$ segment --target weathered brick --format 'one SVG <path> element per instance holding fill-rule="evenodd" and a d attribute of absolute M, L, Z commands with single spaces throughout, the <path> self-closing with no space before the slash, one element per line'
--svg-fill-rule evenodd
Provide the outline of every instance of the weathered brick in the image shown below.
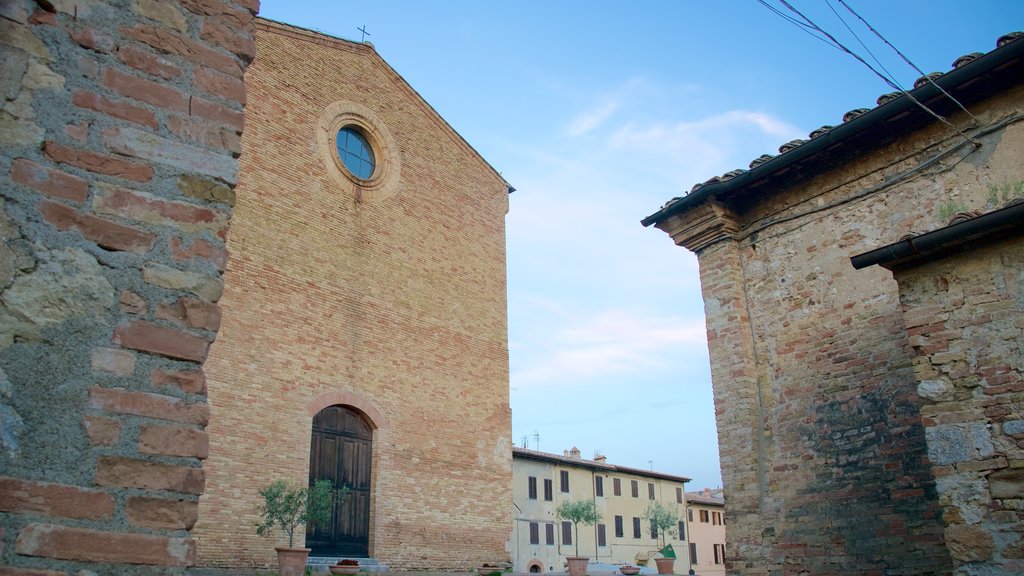
<path fill-rule="evenodd" d="M 138 25 L 128 28 L 123 28 L 121 32 L 127 36 L 166 53 L 179 55 L 190 61 L 216 69 L 238 78 L 243 78 L 242 67 L 235 57 L 212 49 L 180 34 L 165 29 L 159 26 Z"/>
<path fill-rule="evenodd" d="M 44 145 L 44 152 L 48 157 L 56 162 L 72 165 L 94 173 L 116 176 L 128 180 L 139 182 L 147 182 L 153 177 L 152 167 L 113 156 L 90 152 L 83 150 L 70 148 L 47 140 Z"/>
<path fill-rule="evenodd" d="M 112 419 L 96 416 L 86 416 L 83 421 L 86 432 L 91 444 L 95 446 L 109 446 L 115 444 L 118 440 L 122 426 L 120 422 Z"/>
<path fill-rule="evenodd" d="M 139 453 L 207 459 L 209 451 L 209 438 L 207 432 L 193 429 L 162 426 L 145 425 L 140 427 L 138 443 Z"/>
<path fill-rule="evenodd" d="M 64 133 L 71 138 L 81 143 L 87 143 L 89 130 L 91 123 L 87 121 L 83 121 L 76 124 L 69 124 L 65 126 Z"/>
<path fill-rule="evenodd" d="M 228 256 L 226 248 L 222 246 L 218 246 L 202 238 L 193 240 L 191 244 L 186 248 L 182 246 L 183 240 L 177 237 L 172 237 L 169 243 L 171 250 L 172 258 L 177 261 L 181 261 L 193 258 L 200 258 L 208 260 L 214 264 L 218 270 L 223 271 L 227 261 Z"/>
<path fill-rule="evenodd" d="M 199 468 L 180 466 L 112 456 L 101 456 L 98 461 L 94 481 L 99 486 L 134 488 L 150 490 L 165 490 L 197 495 L 202 494 L 205 482 L 203 470 Z"/>
<path fill-rule="evenodd" d="M 202 39 L 211 44 L 220 46 L 238 55 L 246 62 L 252 61 L 255 56 L 255 42 L 251 33 L 251 26 L 240 28 L 236 22 L 232 22 L 213 19 L 204 19 L 200 34 Z"/>
<path fill-rule="evenodd" d="M 43 201 L 38 204 L 39 211 L 46 221 L 60 230 L 77 230 L 83 237 L 111 250 L 123 250 L 141 253 L 149 251 L 155 242 L 155 238 L 152 234 L 90 215 L 81 213 L 67 206 L 58 203 L 47 201 Z"/>
<path fill-rule="evenodd" d="M 250 29 L 253 21 L 253 14 L 248 11 L 238 10 L 221 1 L 215 0 L 181 0 L 181 5 L 190 11 L 198 15 L 211 17 L 222 22 L 226 25 L 241 29 L 245 28 Z"/>
<path fill-rule="evenodd" d="M 217 302 L 223 293 L 223 281 L 221 277 L 180 270 L 154 262 L 150 262 L 143 267 L 143 280 L 148 283 L 172 290 L 184 290 L 196 295 L 210 302 Z"/>
<path fill-rule="evenodd" d="M 90 408 L 116 413 L 134 415 L 201 425 L 205 425 L 209 418 L 209 407 L 205 404 L 189 404 L 176 397 L 117 388 L 105 388 L 93 386 L 88 391 Z"/>
<path fill-rule="evenodd" d="M 150 528 L 159 528 L 177 530 L 191 530 L 197 520 L 198 512 L 198 504 L 196 500 L 155 498 L 149 497 L 134 496 L 127 499 L 125 507 L 126 515 L 129 523 L 135 526 Z"/>
<path fill-rule="evenodd" d="M 120 118 L 155 129 L 159 126 L 155 115 L 149 110 L 123 102 L 116 101 L 92 92 L 76 91 L 72 97 L 72 103 L 78 107 L 91 109 L 116 118 Z"/>
<path fill-rule="evenodd" d="M 160 536 L 121 533 L 63 526 L 33 523 L 22 529 L 15 542 L 15 552 L 21 555 L 100 563 L 120 563 L 149 565 L 188 566 L 196 563 L 196 542 L 187 538 L 172 538 Z"/>
<path fill-rule="evenodd" d="M 53 197 L 66 199 L 80 202 L 86 200 L 88 193 L 88 183 L 80 178 L 55 169 L 44 166 L 24 158 L 18 158 L 13 161 L 11 167 L 11 178 L 14 182 L 28 186 L 39 192 Z"/>
<path fill-rule="evenodd" d="M 207 150 L 132 128 L 125 127 L 103 130 L 103 141 L 110 148 L 119 153 L 149 160 L 186 171 L 204 174 L 229 182 L 235 182 L 237 175 L 237 161 L 225 155 L 211 154 Z"/>
<path fill-rule="evenodd" d="M 189 99 L 188 95 L 166 85 L 128 74 L 114 68 L 107 68 L 103 73 L 102 82 L 103 86 L 125 96 L 163 108 L 180 112 L 187 112 L 189 108 Z"/>
<path fill-rule="evenodd" d="M 176 387 L 187 393 L 200 394 L 205 394 L 206 390 L 206 381 L 204 372 L 201 370 L 188 370 L 176 371 L 157 369 L 151 373 L 151 382 L 155 387 L 170 386 Z"/>
<path fill-rule="evenodd" d="M 201 337 L 184 331 L 167 328 L 143 321 L 135 321 L 119 325 L 114 332 L 113 341 L 126 348 L 152 353 L 171 358 L 201 362 L 205 359 L 210 342 Z"/>
<path fill-rule="evenodd" d="M 192 328 L 197 328 L 215 331 L 219 329 L 221 318 L 220 307 L 216 304 L 188 297 L 179 299 L 172 303 L 162 303 L 158 306 L 156 315 L 157 319 L 171 321 Z"/>
<path fill-rule="evenodd" d="M 214 70 L 203 67 L 197 67 L 193 72 L 193 80 L 195 85 L 201 89 L 212 95 L 218 96 L 244 105 L 246 101 L 246 92 L 244 83 L 237 79 Z"/>
<path fill-rule="evenodd" d="M 228 223 L 228 215 L 221 211 L 184 202 L 168 200 L 151 195 L 108 184 L 100 183 L 91 205 L 97 213 L 113 215 L 143 223 L 174 227 L 182 231 L 191 232 L 210 231 L 218 235 L 225 233 Z"/>
<path fill-rule="evenodd" d="M 0 477 L 0 511 L 20 514 L 35 513 L 51 516 L 81 519 L 111 519 L 114 511 L 114 500 L 110 495 L 103 491 L 59 484 Z"/>
<path fill-rule="evenodd" d="M 135 0 L 132 4 L 132 11 L 146 18 L 160 22 L 170 28 L 182 33 L 187 32 L 187 23 L 183 15 L 175 4 L 164 2 L 157 0 Z"/>
<path fill-rule="evenodd" d="M 138 315 L 144 315 L 148 310 L 148 302 L 141 296 L 136 293 L 128 291 L 122 291 L 119 296 L 119 301 L 120 309 L 127 314 Z"/>
<path fill-rule="evenodd" d="M 91 365 L 93 372 L 100 372 L 123 377 L 129 376 L 134 372 L 135 364 L 135 355 L 132 351 L 107 348 L 96 348 L 92 350 L 91 359 Z"/>
<path fill-rule="evenodd" d="M 117 47 L 116 42 L 111 35 L 91 27 L 86 27 L 76 26 L 71 29 L 69 33 L 72 40 L 81 46 L 98 52 L 107 53 L 113 53 Z"/>
<path fill-rule="evenodd" d="M 198 97 L 192 99 L 191 114 L 194 116 L 211 120 L 241 132 L 244 125 L 244 116 L 242 112 L 214 102 Z"/>
<path fill-rule="evenodd" d="M 166 59 L 158 56 L 134 44 L 129 44 L 118 49 L 117 56 L 124 64 L 135 69 L 166 80 L 171 80 L 180 77 L 183 73 L 181 68 L 173 64 Z"/>
<path fill-rule="evenodd" d="M 241 139 L 236 130 L 231 129 L 195 119 L 172 116 L 167 121 L 168 130 L 180 137 L 215 148 L 219 148 L 230 151 L 235 158 L 241 154 Z"/>

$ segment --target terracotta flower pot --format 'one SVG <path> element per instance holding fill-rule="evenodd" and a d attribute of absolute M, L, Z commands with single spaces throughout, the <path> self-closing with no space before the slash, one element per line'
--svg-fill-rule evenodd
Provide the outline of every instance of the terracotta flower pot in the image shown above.
<path fill-rule="evenodd" d="M 568 574 L 571 576 L 584 576 L 587 571 L 587 566 L 589 561 L 589 557 L 572 557 L 566 557 L 568 565 Z"/>
<path fill-rule="evenodd" d="M 620 572 L 625 576 L 634 576 L 640 572 L 640 568 L 637 566 L 628 565 L 624 565 L 619 568 Z"/>
<path fill-rule="evenodd" d="M 351 576 L 359 573 L 359 565 L 331 565 L 330 568 L 331 574 L 336 575 L 346 575 Z"/>
<path fill-rule="evenodd" d="M 674 566 L 675 558 L 656 558 L 655 561 L 657 568 L 658 574 L 674 574 Z"/>
<path fill-rule="evenodd" d="M 281 576 L 304 576 L 308 555 L 311 549 L 307 548 L 292 548 L 278 547 L 276 549 L 278 556 L 279 571 Z"/>

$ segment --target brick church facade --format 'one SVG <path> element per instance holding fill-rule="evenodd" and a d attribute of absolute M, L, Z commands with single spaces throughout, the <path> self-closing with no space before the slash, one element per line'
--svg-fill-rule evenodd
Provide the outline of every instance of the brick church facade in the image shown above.
<path fill-rule="evenodd" d="M 246 128 L 228 252 L 221 330 L 205 364 L 210 408 L 210 454 L 205 465 L 207 480 L 195 531 L 201 565 L 272 564 L 272 545 L 251 530 L 258 488 L 275 477 L 304 482 L 311 475 L 332 478 L 353 488 L 333 527 L 307 536 L 314 555 L 373 557 L 392 568 L 458 569 L 507 557 L 511 467 L 504 235 L 509 186 L 371 47 L 267 20 L 256 20 L 256 58 L 247 74 Z M 366 136 L 378 164 L 369 179 L 354 178 L 340 161 L 334 138 L 342 127 L 355 125 Z"/>

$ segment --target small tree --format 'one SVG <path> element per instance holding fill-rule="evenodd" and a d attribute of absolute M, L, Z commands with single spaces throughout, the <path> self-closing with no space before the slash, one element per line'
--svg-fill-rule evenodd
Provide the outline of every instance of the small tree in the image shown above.
<path fill-rule="evenodd" d="M 656 529 L 661 539 L 662 548 L 664 549 L 666 544 L 666 534 L 670 535 L 674 537 L 678 534 L 678 524 L 681 519 L 679 512 L 673 507 L 664 505 L 657 501 L 651 501 L 647 507 L 645 513 L 645 517 L 650 520 L 652 527 Z"/>
<path fill-rule="evenodd" d="M 597 511 L 595 502 L 591 500 L 583 500 L 579 501 L 564 501 L 560 503 L 556 511 L 558 517 L 572 522 L 574 526 L 575 538 L 576 556 L 579 557 L 579 549 L 578 526 L 581 522 L 585 525 L 593 525 L 601 520 L 601 514 Z"/>
<path fill-rule="evenodd" d="M 321 525 L 331 518 L 334 506 L 344 501 L 348 493 L 348 486 L 335 491 L 330 480 L 323 479 L 316 481 L 312 487 L 306 486 L 291 485 L 282 480 L 275 481 L 258 491 L 265 501 L 256 507 L 260 517 L 256 530 L 259 535 L 266 535 L 274 526 L 284 530 L 288 536 L 288 547 L 293 548 L 294 531 L 299 525 L 309 524 L 315 526 Z"/>

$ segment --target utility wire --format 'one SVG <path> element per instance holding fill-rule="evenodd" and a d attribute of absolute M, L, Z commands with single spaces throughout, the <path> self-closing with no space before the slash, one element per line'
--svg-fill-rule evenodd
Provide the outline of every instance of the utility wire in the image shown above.
<path fill-rule="evenodd" d="M 774 13 L 781 18 L 796 26 L 802 31 L 831 47 L 841 51 L 841 48 L 838 46 L 819 35 L 814 33 L 813 28 L 804 23 L 792 17 L 775 7 L 771 5 L 765 0 L 755 0 L 760 4 Z"/>
<path fill-rule="evenodd" d="M 878 66 L 883 70 L 893 83 L 897 85 L 900 91 L 905 91 L 900 83 L 892 72 L 890 72 L 851 27 L 837 10 L 835 9 L 830 0 L 825 0 L 827 5 L 849 32 L 858 42 L 862 47 L 871 57 Z"/>
<path fill-rule="evenodd" d="M 901 88 L 890 79 L 876 69 L 859 55 L 852 51 L 794 7 L 786 0 L 779 0 L 781 4 L 801 18 L 809 27 L 825 36 L 837 47 L 862 63 L 892 88 L 899 91 L 910 99 L 913 103 L 932 116 L 949 127 L 975 146 L 981 146 L 980 142 L 972 138 L 956 127 L 943 117 L 930 109 L 918 100 L 909 92 Z"/>
<path fill-rule="evenodd" d="M 966 107 L 955 98 L 947 92 L 917 66 L 879 32 L 872 26 L 850 6 L 843 0 L 836 0 L 841 4 L 852 14 L 858 18 L 865 26 L 881 40 L 898 54 L 902 59 L 922 76 L 927 78 L 929 83 L 933 85 L 943 94 L 951 100 L 962 110 L 977 123 L 981 123 L 975 116 L 968 111 Z"/>

